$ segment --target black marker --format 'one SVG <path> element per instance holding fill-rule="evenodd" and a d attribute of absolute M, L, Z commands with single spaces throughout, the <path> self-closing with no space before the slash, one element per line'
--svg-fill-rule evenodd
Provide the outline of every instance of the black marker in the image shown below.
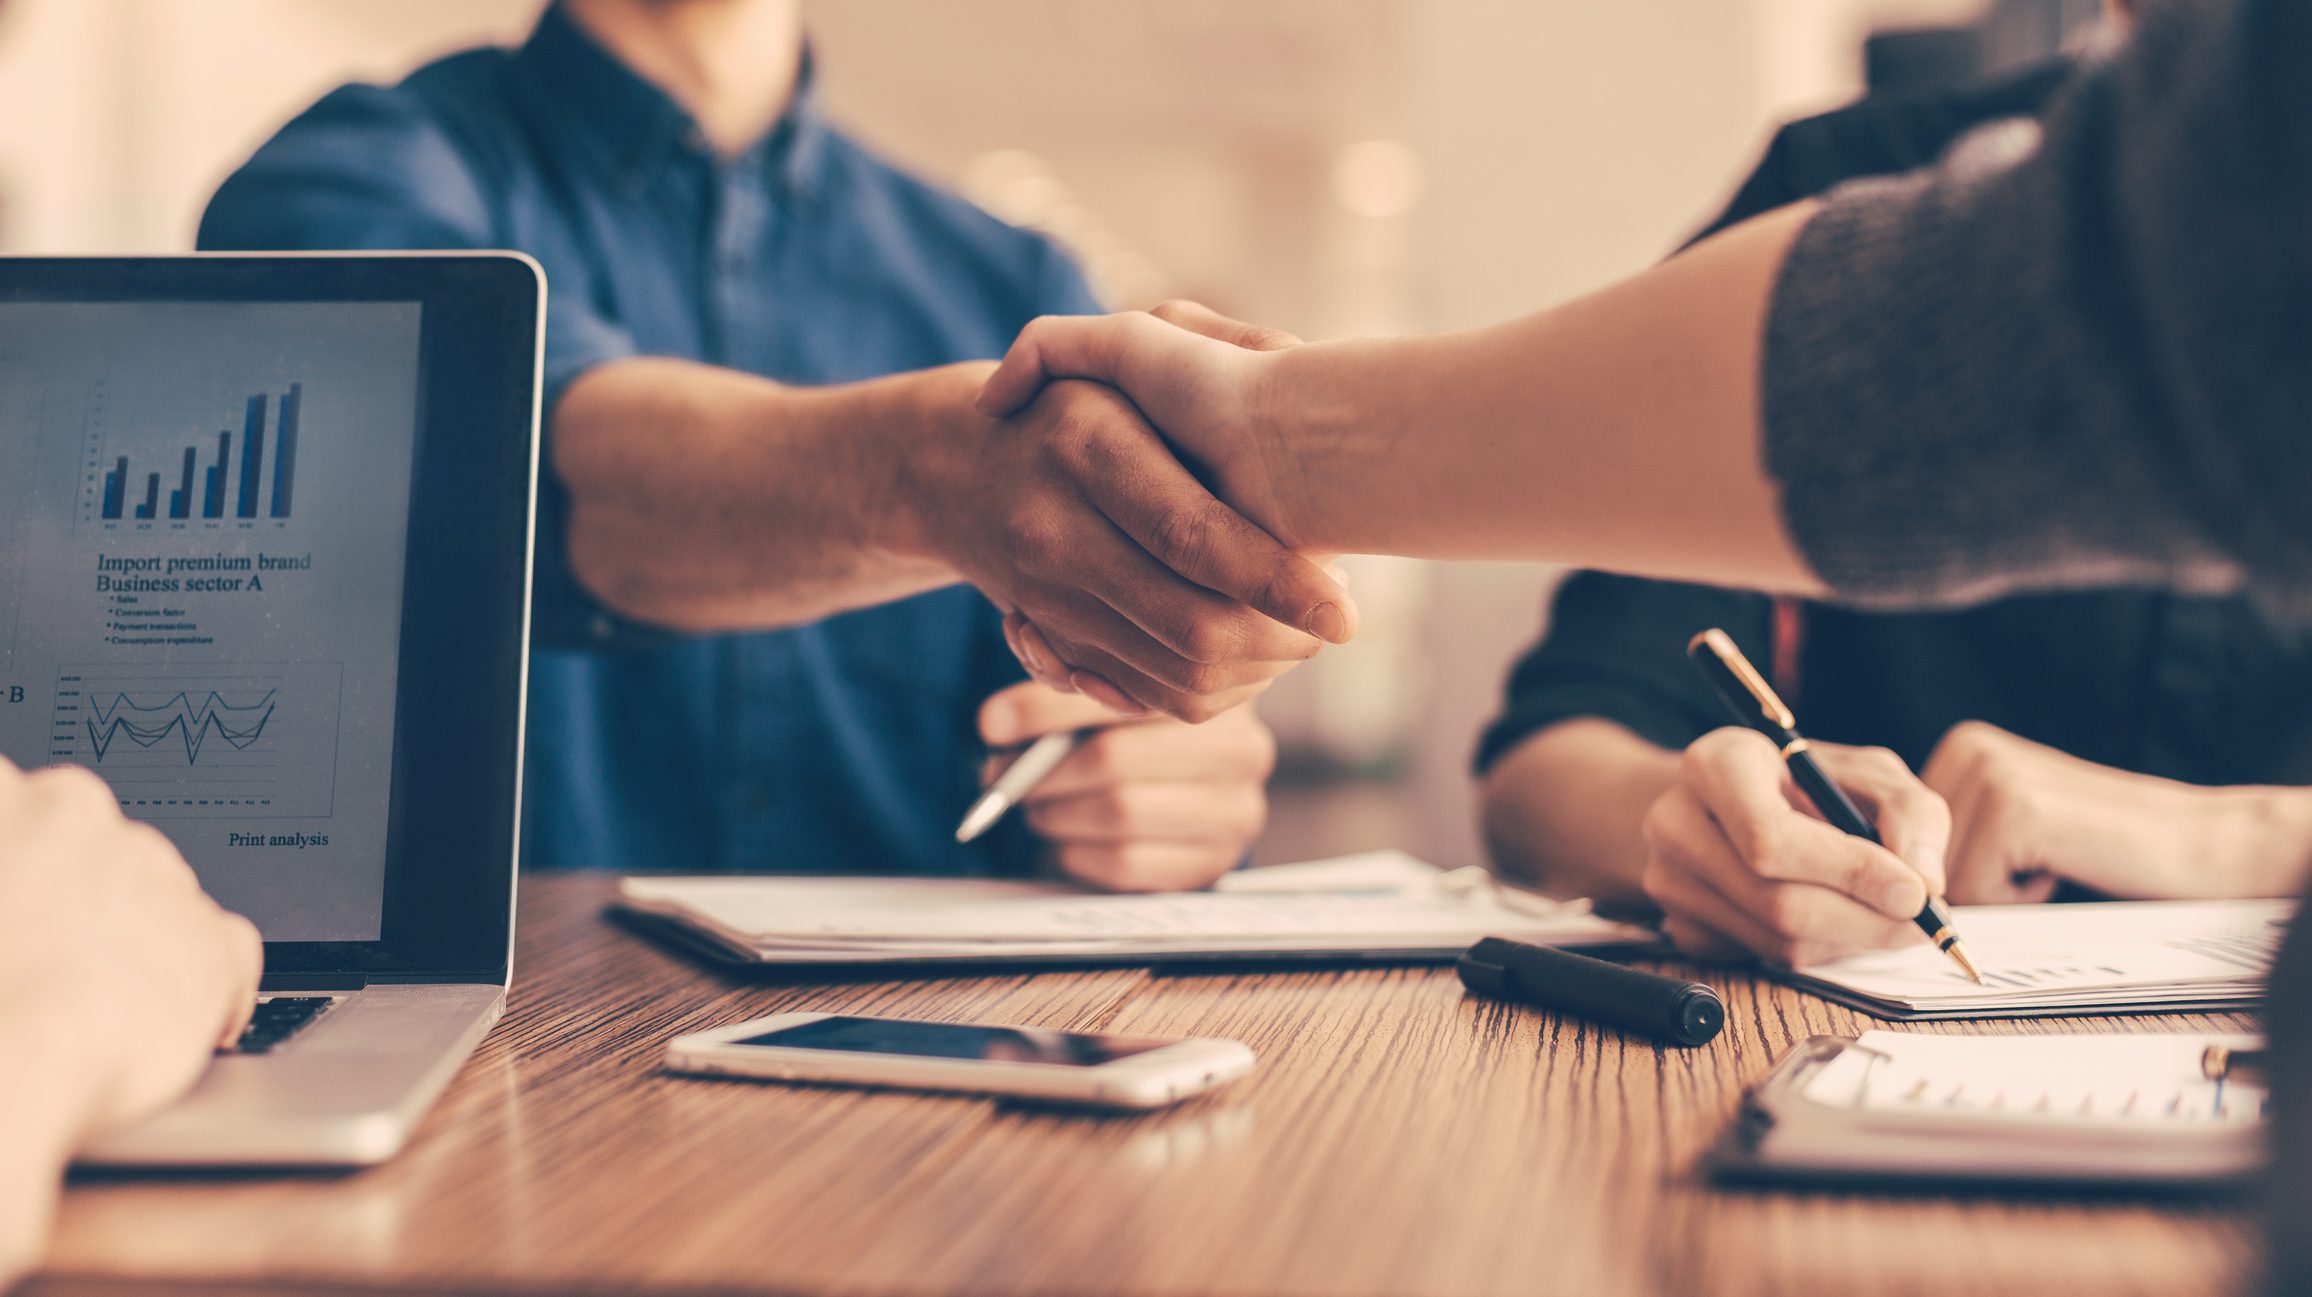
<path fill-rule="evenodd" d="M 1456 968 L 1467 989 L 1482 996 L 1519 1001 L 1565 1012 L 1687 1046 L 1703 1045 L 1718 1034 L 1726 1020 L 1723 1002 L 1709 986 L 1653 974 L 1554 948 L 1491 936 L 1477 943 L 1460 958 Z"/>
<path fill-rule="evenodd" d="M 1808 741 L 1796 731 L 1794 715 L 1724 631 L 1712 627 L 1693 637 L 1687 651 L 1739 723 L 1759 731 L 1777 745 L 1794 779 L 1834 828 L 1877 845 L 1884 845 L 1873 825 L 1810 755 Z M 1984 982 L 1956 933 L 1952 917 L 1941 899 L 1930 895 L 1913 922 L 1979 986 Z"/>

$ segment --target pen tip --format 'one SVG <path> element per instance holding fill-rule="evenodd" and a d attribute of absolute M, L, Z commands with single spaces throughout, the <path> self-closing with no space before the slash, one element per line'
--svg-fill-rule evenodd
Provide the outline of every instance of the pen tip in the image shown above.
<path fill-rule="evenodd" d="M 998 798 L 984 798 L 970 807 L 955 832 L 955 840 L 960 844 L 968 844 L 984 834 L 999 819 L 1008 808 L 1008 802 Z"/>
<path fill-rule="evenodd" d="M 1970 979 L 1980 986 L 1987 985 L 1963 947 L 1954 941 L 1948 953 L 1960 966 Z"/>

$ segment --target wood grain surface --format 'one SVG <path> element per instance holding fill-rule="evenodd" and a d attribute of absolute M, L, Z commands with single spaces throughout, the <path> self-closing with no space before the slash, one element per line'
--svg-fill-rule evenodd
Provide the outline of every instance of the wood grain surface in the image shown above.
<path fill-rule="evenodd" d="M 604 920 L 605 877 L 525 879 L 512 1009 L 398 1161 L 360 1174 L 84 1177 L 68 1189 L 50 1261 L 28 1294 L 559 1293 L 1374 1295 L 1533 1293 L 1614 1294 L 2192 1294 L 2236 1291 L 2252 1255 L 2252 1234 L 2238 1208 L 2153 1202 L 1720 1191 L 1694 1171 L 1751 1084 L 1796 1040 L 1875 1025 L 1855 1012 L 1739 974 L 1709 973 L 1730 1009 L 1727 1031 L 1701 1050 L 1669 1050 L 1539 1012 L 1465 997 L 1449 969 L 1198 975 L 1108 971 L 899 983 L 770 981 L 713 972 Z M 1205 1099 L 1146 1117 L 1075 1116 L 976 1099 L 684 1078 L 660 1070 L 664 1042 L 681 1032 L 799 1008 L 1243 1039 L 1262 1059 L 1254 1076 Z M 2237 1029 L 2237 1017 L 2050 1020 L 2012 1030 Z"/>

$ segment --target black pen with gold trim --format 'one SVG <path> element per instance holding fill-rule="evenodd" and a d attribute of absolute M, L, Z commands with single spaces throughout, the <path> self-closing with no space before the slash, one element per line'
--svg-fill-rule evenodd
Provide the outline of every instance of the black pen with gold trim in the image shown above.
<path fill-rule="evenodd" d="M 1829 777 L 1810 754 L 1808 741 L 1797 732 L 1794 715 L 1726 633 L 1715 627 L 1692 637 L 1687 652 L 1740 723 L 1757 730 L 1776 743 L 1793 778 L 1833 827 L 1882 847 L 1884 843 L 1869 819 Z M 1981 977 L 1956 933 L 1952 917 L 1941 899 L 1930 895 L 1914 920 L 1918 927 L 1973 980 L 1982 985 Z"/>

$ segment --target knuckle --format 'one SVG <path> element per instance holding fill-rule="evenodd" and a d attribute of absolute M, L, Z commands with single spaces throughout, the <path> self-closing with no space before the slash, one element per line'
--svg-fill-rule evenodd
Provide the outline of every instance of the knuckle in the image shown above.
<path fill-rule="evenodd" d="M 1910 772 L 1908 765 L 1891 749 L 1879 745 L 1858 749 L 1858 758 L 1877 773 L 1906 778 Z"/>
<path fill-rule="evenodd" d="M 99 806 L 118 812 L 110 788 L 102 778 L 87 768 L 75 765 L 61 765 L 35 772 L 30 778 L 51 805 L 65 811 L 81 814 L 93 813 Z"/>
<path fill-rule="evenodd" d="M 1151 539 L 1158 557 L 1177 569 L 1185 565 L 1199 567 L 1209 552 L 1213 527 L 1210 507 L 1202 501 L 1177 500 L 1162 506 L 1150 523 Z"/>
<path fill-rule="evenodd" d="M 1789 833 L 1778 816 L 1757 816 L 1733 834 L 1743 864 L 1752 872 L 1771 877 L 1779 876 L 1789 868 L 1788 858 L 1791 848 Z"/>
<path fill-rule="evenodd" d="M 1650 855 L 1640 872 L 1639 883 L 1642 891 L 1659 906 L 1666 910 L 1670 908 L 1669 899 L 1675 890 L 1675 879 L 1667 861 L 1658 855 Z"/>
<path fill-rule="evenodd" d="M 1760 917 L 1771 932 L 1782 938 L 1795 938 L 1803 933 L 1808 922 L 1809 914 L 1803 893 L 1793 886 L 1772 887 L 1764 897 Z"/>
<path fill-rule="evenodd" d="M 1028 507 L 1014 510 L 1003 521 L 1001 531 L 1003 546 L 1017 567 L 1032 570 L 1042 570 L 1064 560 L 1066 547 L 1065 528 L 1055 516 L 1040 509 Z"/>
<path fill-rule="evenodd" d="M 1201 719 L 1209 719 L 1220 714 L 1225 708 L 1212 696 L 1228 691 L 1237 684 L 1236 673 L 1228 667 L 1215 662 L 1202 662 L 1190 666 L 1183 674 L 1182 686 L 1185 691 L 1196 696 L 1199 702 L 1212 705 L 1213 710 Z"/>

